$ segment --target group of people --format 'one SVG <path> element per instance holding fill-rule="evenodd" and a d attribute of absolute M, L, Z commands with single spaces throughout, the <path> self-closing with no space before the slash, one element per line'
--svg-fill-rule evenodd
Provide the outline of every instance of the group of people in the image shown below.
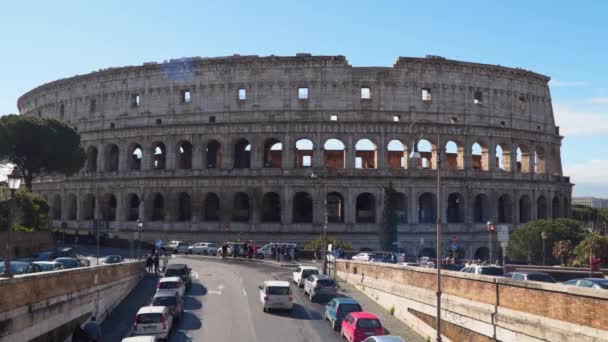
<path fill-rule="evenodd" d="M 251 259 L 257 255 L 258 248 L 256 244 L 251 241 L 240 244 L 236 244 L 236 243 L 232 245 L 231 253 L 233 258 L 235 258 L 241 254 L 245 257 Z M 229 246 L 228 242 L 224 242 L 221 247 L 222 251 L 221 255 L 223 259 L 228 256 L 228 252 Z M 239 252 L 239 248 L 241 251 L 243 252 Z"/>
<path fill-rule="evenodd" d="M 271 248 L 271 257 L 272 259 L 277 261 L 292 260 L 297 260 L 297 252 L 296 248 L 280 244 L 273 244 Z"/>
<path fill-rule="evenodd" d="M 160 266 L 160 262 L 162 259 L 162 270 L 166 269 L 168 262 L 168 255 L 162 251 L 162 253 L 156 249 L 151 252 L 153 253 L 148 253 L 143 256 L 146 261 L 146 270 L 147 274 L 154 275 L 159 275 L 161 272 Z"/>

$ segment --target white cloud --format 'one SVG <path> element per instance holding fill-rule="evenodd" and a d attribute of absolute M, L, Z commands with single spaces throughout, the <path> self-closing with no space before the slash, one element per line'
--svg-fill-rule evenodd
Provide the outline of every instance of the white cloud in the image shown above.
<path fill-rule="evenodd" d="M 608 97 L 594 97 L 590 99 L 589 102 L 593 104 L 608 104 Z"/>
<path fill-rule="evenodd" d="M 557 125 L 560 126 L 560 133 L 565 136 L 584 136 L 608 134 L 608 109 L 596 111 L 597 110 L 580 110 L 572 109 L 570 106 L 561 104 L 555 104 L 554 106 L 555 120 Z"/>
<path fill-rule="evenodd" d="M 571 182 L 577 184 L 589 184 L 608 185 L 608 160 L 592 160 L 578 164 L 564 165 L 564 175 L 571 177 Z"/>
<path fill-rule="evenodd" d="M 12 169 L 12 165 L 0 165 L 0 181 L 4 180 L 8 174 Z"/>
<path fill-rule="evenodd" d="M 556 80 L 552 79 L 548 84 L 552 87 L 579 87 L 590 86 L 590 82 L 584 81 L 564 81 Z"/>

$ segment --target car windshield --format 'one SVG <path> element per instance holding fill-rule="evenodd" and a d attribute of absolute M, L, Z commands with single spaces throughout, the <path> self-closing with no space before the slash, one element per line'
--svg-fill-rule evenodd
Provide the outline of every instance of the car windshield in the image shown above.
<path fill-rule="evenodd" d="M 489 275 L 502 276 L 503 274 L 503 270 L 502 268 L 494 267 L 485 267 L 481 268 L 479 273 L 485 275 Z"/>
<path fill-rule="evenodd" d="M 43 271 L 51 271 L 55 268 L 53 268 L 53 264 L 48 264 L 44 263 L 46 264 L 37 264 L 41 269 Z"/>
<path fill-rule="evenodd" d="M 212 248 L 216 248 L 216 245 L 214 243 L 210 243 L 206 246 Z"/>
<path fill-rule="evenodd" d="M 333 280 L 329 279 L 318 279 L 316 283 L 317 283 L 317 285 L 325 287 L 330 287 L 335 286 L 335 282 Z"/>
<path fill-rule="evenodd" d="M 288 287 L 283 287 L 271 286 L 267 288 L 267 294 L 272 295 L 289 295 L 290 291 L 290 288 Z"/>
<path fill-rule="evenodd" d="M 159 313 L 149 313 L 145 314 L 141 314 L 137 316 L 137 323 L 142 324 L 147 324 L 160 323 L 161 321 L 161 314 Z"/>
<path fill-rule="evenodd" d="M 599 281 L 595 281 L 595 282 L 600 288 L 604 289 L 608 289 L 608 280 L 605 281 L 601 280 Z"/>
<path fill-rule="evenodd" d="M 27 271 L 28 263 L 20 262 L 11 262 L 10 265 L 11 273 L 14 274 L 22 274 L 26 272 Z M 0 273 L 4 271 L 4 263 L 0 263 Z"/>
<path fill-rule="evenodd" d="M 168 268 L 165 273 L 165 277 L 180 276 L 182 276 L 184 272 L 183 273 L 183 269 L 174 269 Z"/>
<path fill-rule="evenodd" d="M 376 329 L 381 327 L 381 324 L 379 320 L 375 319 L 359 319 L 357 322 L 357 328 L 368 329 Z"/>
<path fill-rule="evenodd" d="M 358 312 L 362 311 L 360 305 L 356 304 L 341 304 L 339 307 L 338 312 L 339 310 L 340 314 L 344 315 L 351 312 Z"/>
<path fill-rule="evenodd" d="M 302 276 L 303 278 L 307 278 L 311 275 L 315 275 L 319 274 L 318 270 L 303 270 L 302 272 Z"/>
<path fill-rule="evenodd" d="M 553 283 L 555 282 L 553 278 L 550 275 L 546 274 L 529 274 L 528 276 L 528 280 L 538 281 L 543 282 Z"/>
<path fill-rule="evenodd" d="M 160 282 L 158 288 L 161 289 L 172 289 L 180 287 L 178 282 L 165 281 L 167 282 Z"/>
<path fill-rule="evenodd" d="M 172 306 L 176 305 L 177 300 L 175 296 L 164 296 L 160 297 L 154 297 L 152 303 L 155 306 Z"/>

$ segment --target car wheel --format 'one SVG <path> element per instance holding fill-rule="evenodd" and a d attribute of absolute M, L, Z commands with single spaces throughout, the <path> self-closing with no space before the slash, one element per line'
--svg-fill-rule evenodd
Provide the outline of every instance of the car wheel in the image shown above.
<path fill-rule="evenodd" d="M 203 252 L 203 255 L 208 255 L 208 253 L 205 249 Z M 199 254 L 200 254 L 200 253 L 199 252 Z"/>
<path fill-rule="evenodd" d="M 264 259 L 264 255 L 262 254 L 258 254 L 258 258 L 260 259 Z"/>

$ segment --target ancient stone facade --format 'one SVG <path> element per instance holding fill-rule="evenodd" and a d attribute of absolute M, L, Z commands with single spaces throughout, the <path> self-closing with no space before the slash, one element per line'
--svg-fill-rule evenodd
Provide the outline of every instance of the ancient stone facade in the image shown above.
<path fill-rule="evenodd" d="M 388 183 L 399 193 L 395 198 L 399 221 L 399 241 L 411 253 L 433 250 L 436 214 L 444 224 L 445 245 L 453 235 L 469 257 L 479 255 L 488 244 L 486 220 L 509 225 L 511 230 L 531 219 L 568 216 L 572 184 L 562 175 L 560 155 L 561 137 L 554 121 L 547 77 L 520 69 L 448 60 L 440 57 L 399 58 L 393 67 L 351 67 L 343 56 L 315 56 L 300 54 L 294 57 L 237 56 L 218 58 L 194 58 L 109 69 L 47 83 L 23 95 L 17 103 L 21 114 L 57 118 L 79 130 L 88 160 L 81 173 L 66 178 L 51 175 L 40 178 L 33 187 L 50 201 L 55 226 L 64 222 L 71 228 L 91 226 L 94 219 L 107 221 L 116 233 L 133 231 L 140 217 L 150 235 L 197 240 L 242 239 L 307 241 L 320 235 L 327 215 L 327 233 L 353 242 L 356 247 L 376 247 Z M 436 183 L 437 167 L 442 174 L 441 207 L 436 211 Z M 419 146 L 421 159 L 408 158 L 414 146 Z"/>

